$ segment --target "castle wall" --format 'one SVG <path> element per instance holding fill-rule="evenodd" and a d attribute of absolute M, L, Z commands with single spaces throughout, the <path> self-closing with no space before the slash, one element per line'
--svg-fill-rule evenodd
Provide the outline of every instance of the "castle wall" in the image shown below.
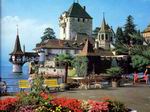
<path fill-rule="evenodd" d="M 62 18 L 59 22 L 60 22 L 60 38 L 63 39 L 69 40 L 75 38 L 76 34 L 79 33 L 84 33 L 90 36 L 92 35 L 92 19 L 88 19 L 78 18 L 69 17 L 63 16 L 63 20 Z"/>
<path fill-rule="evenodd" d="M 13 73 L 22 73 L 22 65 L 14 64 L 13 65 Z"/>

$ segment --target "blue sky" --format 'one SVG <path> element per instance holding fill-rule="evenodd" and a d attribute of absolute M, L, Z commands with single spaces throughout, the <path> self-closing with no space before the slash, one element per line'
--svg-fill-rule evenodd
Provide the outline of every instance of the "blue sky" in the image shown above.
<path fill-rule="evenodd" d="M 20 25 L 19 26 L 19 30 L 20 38 L 22 46 L 25 44 L 27 52 L 28 51 L 32 51 L 32 50 L 37 42 L 40 42 L 40 36 L 41 38 L 43 32 L 46 27 L 50 27 L 54 29 L 55 32 L 57 37 L 59 38 L 59 30 L 58 19 L 60 15 L 63 11 L 68 10 L 74 0 L 1 0 L 2 16 L 1 20 L 2 24 L 1 39 L 1 59 L 3 65 L 9 64 L 8 60 L 9 56 L 9 53 L 13 50 L 14 42 L 15 44 L 16 32 L 16 24 Z M 143 30 L 149 23 L 150 25 L 150 12 L 149 14 L 150 6 L 150 0 L 79 0 L 79 2 L 82 6 L 86 6 L 86 9 L 89 14 L 93 17 L 93 30 L 96 26 L 100 26 L 102 19 L 103 12 L 105 12 L 106 22 L 107 20 L 108 24 L 114 28 L 115 31 L 118 26 L 122 26 L 121 27 L 125 24 L 126 18 L 128 15 L 132 15 L 134 17 L 134 21 L 137 26 L 137 29 Z"/>

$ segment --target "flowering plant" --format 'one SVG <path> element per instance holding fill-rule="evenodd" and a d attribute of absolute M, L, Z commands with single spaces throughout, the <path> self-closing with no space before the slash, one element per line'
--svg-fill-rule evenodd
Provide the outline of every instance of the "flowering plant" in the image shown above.
<path fill-rule="evenodd" d="M 72 98 L 68 99 L 70 98 L 56 98 L 54 99 L 50 102 L 54 105 L 59 105 L 63 107 L 66 107 L 75 112 L 83 112 L 83 108 L 82 110 L 81 105 L 82 101 Z"/>
<path fill-rule="evenodd" d="M 7 97 L 9 98 L 1 99 L 0 102 L 0 111 L 4 110 L 2 111 L 7 110 L 10 111 L 8 110 L 13 110 L 15 108 L 15 104 L 19 99 L 15 97 L 16 98 Z"/>

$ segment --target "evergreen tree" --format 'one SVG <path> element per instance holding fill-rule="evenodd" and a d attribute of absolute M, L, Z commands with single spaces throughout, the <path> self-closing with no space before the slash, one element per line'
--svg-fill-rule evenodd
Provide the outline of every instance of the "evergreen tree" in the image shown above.
<path fill-rule="evenodd" d="M 124 31 L 125 41 L 126 39 L 125 44 L 126 44 L 130 45 L 131 41 L 134 45 L 134 41 L 135 40 L 131 39 L 130 35 L 131 35 L 137 32 L 135 27 L 137 26 L 135 25 L 133 20 L 135 19 L 130 15 L 127 17 L 126 23 L 124 27 Z"/>
<path fill-rule="evenodd" d="M 125 43 L 125 40 L 122 29 L 121 27 L 118 27 L 116 33 L 116 44 L 121 43 Z"/>
<path fill-rule="evenodd" d="M 55 33 L 53 29 L 48 27 L 49 28 L 46 28 L 43 34 L 45 34 L 41 37 L 42 41 L 42 42 L 48 39 L 55 39 L 56 38 Z"/>
<path fill-rule="evenodd" d="M 94 38 L 96 38 L 100 29 L 101 28 L 97 27 L 93 30 L 92 34 Z"/>

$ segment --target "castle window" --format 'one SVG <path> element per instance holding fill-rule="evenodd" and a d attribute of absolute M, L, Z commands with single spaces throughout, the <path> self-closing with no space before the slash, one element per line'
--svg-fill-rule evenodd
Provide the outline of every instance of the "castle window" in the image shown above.
<path fill-rule="evenodd" d="M 65 35 L 65 28 L 63 28 L 63 32 Z"/>
<path fill-rule="evenodd" d="M 78 18 L 78 23 L 80 20 L 80 18 Z"/>
<path fill-rule="evenodd" d="M 106 40 L 108 40 L 108 34 L 106 34 Z"/>
<path fill-rule="evenodd" d="M 101 35 L 101 40 L 104 40 L 104 34 Z"/>
<path fill-rule="evenodd" d="M 85 22 L 85 19 L 83 19 L 83 22 Z"/>

